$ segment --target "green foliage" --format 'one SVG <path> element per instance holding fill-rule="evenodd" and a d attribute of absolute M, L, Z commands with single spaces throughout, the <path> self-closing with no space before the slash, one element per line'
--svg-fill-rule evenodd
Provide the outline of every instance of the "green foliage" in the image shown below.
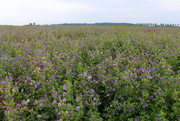
<path fill-rule="evenodd" d="M 82 121 L 114 121 L 139 121 L 149 121 L 153 120 L 174 121 L 179 120 L 180 110 L 180 87 L 179 76 L 180 72 L 179 68 L 180 54 L 179 47 L 180 33 L 179 29 L 167 28 L 127 27 L 105 27 L 83 26 L 39 27 L 26 27 L 0 28 L 0 57 L 0 119 L 5 120 L 33 120 Z"/>

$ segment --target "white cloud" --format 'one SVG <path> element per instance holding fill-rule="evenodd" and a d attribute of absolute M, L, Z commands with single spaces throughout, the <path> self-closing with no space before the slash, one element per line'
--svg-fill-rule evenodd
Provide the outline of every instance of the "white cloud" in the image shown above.
<path fill-rule="evenodd" d="M 79 3 L 69 2 L 54 0 L 7 0 L 5 1 L 1 2 L 0 13 L 0 15 L 9 14 L 16 12 L 19 10 L 18 12 L 24 12 L 22 11 L 23 9 L 25 13 L 28 10 L 35 8 L 51 10 L 54 10 L 60 12 L 69 12 L 86 11 L 94 11 L 98 9 L 99 8 L 94 7 L 84 3 Z"/>
<path fill-rule="evenodd" d="M 158 0 L 154 3 L 156 3 L 156 10 L 162 11 L 166 12 L 164 11 L 180 11 L 180 0 Z"/>
<path fill-rule="evenodd" d="M 117 22 L 123 20 L 124 22 L 133 20 L 140 21 L 157 21 L 157 19 L 166 21 L 175 21 L 170 18 L 176 18 L 176 23 L 180 21 L 180 17 L 177 16 L 178 12 L 180 12 L 180 0 L 123 0 L 92 0 L 94 1 L 86 0 L 0 0 L 1 5 L 0 10 L 0 24 L 26 24 L 29 22 L 36 22 L 42 24 L 72 22 L 94 22 L 107 21 L 111 22 L 115 21 Z"/>
<path fill-rule="evenodd" d="M 94 8 L 92 9 L 91 7 L 86 4 L 82 3 L 68 3 L 59 1 L 45 0 L 41 1 L 43 0 L 33 0 L 35 4 L 31 4 L 32 7 L 36 7 L 45 9 L 54 10 L 61 12 L 71 12 L 84 11 L 82 10 L 87 11 L 93 11 L 96 9 Z"/>
<path fill-rule="evenodd" d="M 68 20 L 72 20 L 76 18 L 74 15 L 80 14 L 82 12 L 92 12 L 97 11 L 100 9 L 99 8 L 89 5 L 85 3 L 75 3 L 62 1 L 54 0 L 6 0 L 1 2 L 1 0 L 0 1 L 2 4 L 2 6 L 0 8 L 0 19 L 1 17 L 0 24 L 12 23 L 15 24 L 26 24 L 30 22 L 37 22 L 42 24 L 49 23 L 47 24 L 52 23 L 67 22 Z"/>

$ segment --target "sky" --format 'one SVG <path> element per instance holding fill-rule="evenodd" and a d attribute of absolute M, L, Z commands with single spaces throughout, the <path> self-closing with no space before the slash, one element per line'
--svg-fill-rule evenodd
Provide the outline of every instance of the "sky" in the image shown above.
<path fill-rule="evenodd" d="M 92 23 L 107 22 L 124 23 L 122 22 L 131 23 L 154 23 L 161 24 L 159 23 L 174 24 L 180 24 L 180 0 L 0 0 L 0 25 L 24 25 L 35 22 L 37 24 L 47 24 L 70 23 Z"/>

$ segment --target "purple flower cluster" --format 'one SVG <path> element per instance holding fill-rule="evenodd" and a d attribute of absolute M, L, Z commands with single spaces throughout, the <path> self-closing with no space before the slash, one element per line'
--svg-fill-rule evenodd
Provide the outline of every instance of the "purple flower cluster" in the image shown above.
<path fill-rule="evenodd" d="M 113 120 L 130 120 L 139 121 L 146 116 L 147 120 L 153 120 L 152 116 L 158 120 L 163 120 L 160 114 L 157 114 L 158 111 L 163 109 L 165 117 L 171 120 L 178 118 L 178 112 L 176 107 L 179 103 L 179 67 L 179 29 L 165 28 L 131 27 L 97 27 L 91 26 L 87 27 L 83 26 L 65 26 L 57 27 L 49 26 L 43 27 L 26 27 L 0 28 L 0 38 L 1 42 L 0 55 L 0 94 L 1 101 L 0 106 L 4 109 L 3 113 L 6 119 L 15 120 L 37 120 L 55 120 L 59 121 L 68 120 L 100 120 L 104 119 Z M 13 116 L 18 113 L 18 116 Z"/>

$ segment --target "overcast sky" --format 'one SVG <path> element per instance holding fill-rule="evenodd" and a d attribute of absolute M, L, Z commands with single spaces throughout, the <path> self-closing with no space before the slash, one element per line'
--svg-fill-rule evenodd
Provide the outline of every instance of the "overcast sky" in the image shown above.
<path fill-rule="evenodd" d="M 163 23 L 176 24 L 180 24 L 180 0 L 0 0 L 0 25 L 5 24 L 18 25 L 22 25 L 34 22 L 37 24 L 43 24 L 66 23 L 85 23 L 106 22 L 117 22 L 122 23 L 120 22 L 137 23 Z"/>

